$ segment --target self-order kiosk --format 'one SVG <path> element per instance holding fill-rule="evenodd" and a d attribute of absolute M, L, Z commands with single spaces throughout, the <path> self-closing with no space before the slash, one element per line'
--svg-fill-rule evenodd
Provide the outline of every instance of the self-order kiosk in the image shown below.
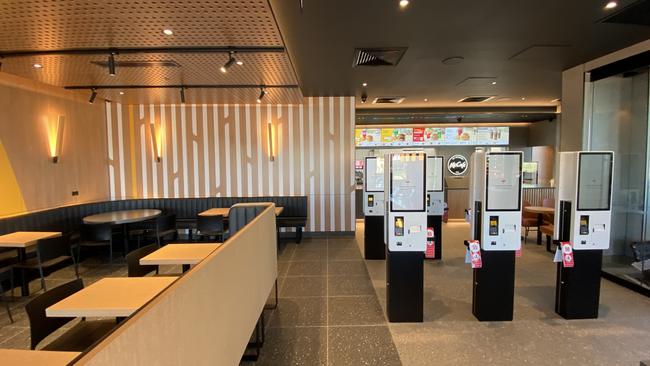
<path fill-rule="evenodd" d="M 468 244 L 473 263 L 473 291 L 472 310 L 476 318 L 481 321 L 512 321 L 513 313 L 515 263 L 515 251 L 520 249 L 521 243 L 522 160 L 522 152 L 488 152 L 478 149 L 472 156 L 472 163 L 470 195 L 470 218 L 472 239 Z"/>
<path fill-rule="evenodd" d="M 442 218 L 444 213 L 445 205 L 443 179 L 443 169 L 444 158 L 441 156 L 427 156 L 426 175 L 426 186 L 427 194 L 426 198 L 427 208 L 427 220 L 428 236 L 433 236 L 428 238 L 427 247 L 425 253 L 425 257 L 429 259 L 442 259 Z"/>
<path fill-rule="evenodd" d="M 385 211 L 384 196 L 384 157 L 366 157 L 365 162 L 364 187 L 363 200 L 364 222 L 364 253 L 365 259 L 385 259 L 386 248 L 384 240 L 384 215 Z"/>
<path fill-rule="evenodd" d="M 560 152 L 559 178 L 556 202 L 556 213 L 554 223 L 554 239 L 558 246 L 556 255 L 557 267 L 555 311 L 566 319 L 582 319 L 598 317 L 602 255 L 602 251 L 609 248 L 611 227 L 612 185 L 612 178 L 614 159 L 614 152 Z"/>
<path fill-rule="evenodd" d="M 384 238 L 388 248 L 386 261 L 387 281 L 387 306 L 388 320 L 392 322 L 421 322 L 423 318 L 423 262 L 427 239 L 426 173 L 426 154 L 422 152 L 403 152 L 399 153 L 386 154 L 384 158 L 386 193 Z"/>

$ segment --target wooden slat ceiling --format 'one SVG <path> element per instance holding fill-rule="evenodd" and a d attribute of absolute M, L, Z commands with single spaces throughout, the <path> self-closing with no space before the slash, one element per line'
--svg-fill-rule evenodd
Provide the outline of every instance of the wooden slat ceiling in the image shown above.
<path fill-rule="evenodd" d="M 178 47 L 285 47 L 267 0 L 107 0 L 49 0 L 10 0 L 0 2 L 0 54 L 15 51 L 41 51 L 71 49 L 102 49 Z M 80 86 L 99 86 L 98 93 L 100 97 L 127 103 L 180 103 L 178 90 L 152 89 L 101 90 L 101 86 L 134 85 L 298 85 L 298 80 L 286 52 L 240 52 L 235 57 L 244 62 L 243 66 L 233 65 L 225 75 L 218 70 L 228 59 L 228 53 L 166 53 L 132 53 L 116 54 L 115 59 L 118 65 L 116 76 L 109 76 L 105 64 L 109 54 L 85 55 L 45 55 L 1 58 L 2 71 L 61 87 Z M 255 103 L 260 88 L 244 89 L 187 89 L 186 94 L 187 103 L 200 102 L 192 99 L 200 96 L 202 103 Z M 302 95 L 298 88 L 269 88 L 264 102 L 301 103 Z M 121 62 L 153 62 L 163 62 L 169 66 L 120 67 Z M 174 33 L 171 37 L 162 33 L 162 29 L 171 29 Z M 37 63 L 44 66 L 38 70 L 33 65 Z"/>

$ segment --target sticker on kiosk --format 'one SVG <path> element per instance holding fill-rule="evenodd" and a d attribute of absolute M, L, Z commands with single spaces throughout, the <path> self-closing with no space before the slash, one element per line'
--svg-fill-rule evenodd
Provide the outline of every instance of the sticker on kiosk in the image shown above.
<path fill-rule="evenodd" d="M 481 257 L 480 244 L 478 240 L 471 240 L 473 241 L 469 241 L 469 249 L 471 268 L 475 269 L 476 268 L 482 268 L 482 261 Z"/>
<path fill-rule="evenodd" d="M 563 267 L 567 268 L 571 268 L 574 267 L 574 257 L 573 253 L 572 244 L 569 242 L 562 242 L 560 243 L 562 259 Z"/>
<path fill-rule="evenodd" d="M 425 253 L 425 258 L 435 258 L 435 245 L 434 238 L 435 236 L 434 231 L 432 227 L 428 227 L 427 230 L 427 241 Z"/>

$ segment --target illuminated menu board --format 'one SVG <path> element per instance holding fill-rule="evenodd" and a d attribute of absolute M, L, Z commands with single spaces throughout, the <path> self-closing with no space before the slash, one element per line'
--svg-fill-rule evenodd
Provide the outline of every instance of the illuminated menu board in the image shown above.
<path fill-rule="evenodd" d="M 415 146 L 442 146 L 465 145 L 475 145 L 479 146 L 490 145 L 508 145 L 509 141 L 509 127 L 447 127 L 443 128 L 439 127 L 410 127 L 406 128 L 356 128 L 355 133 L 355 145 L 358 147 L 392 147 Z"/>

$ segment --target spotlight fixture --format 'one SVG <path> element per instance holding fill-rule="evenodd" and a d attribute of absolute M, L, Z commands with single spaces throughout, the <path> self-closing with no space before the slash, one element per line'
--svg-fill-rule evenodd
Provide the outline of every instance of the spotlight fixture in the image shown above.
<path fill-rule="evenodd" d="M 123 95 L 126 93 L 124 91 L 120 91 L 119 94 L 119 95 Z"/>
<path fill-rule="evenodd" d="M 496 81 L 492 81 L 491 84 L 491 85 L 495 85 L 498 83 Z"/>
<path fill-rule="evenodd" d="M 405 8 L 409 5 L 410 1 L 408 0 L 400 0 L 399 3 L 400 8 Z"/>
<path fill-rule="evenodd" d="M 180 89 L 180 93 L 181 103 L 184 104 L 185 104 L 186 101 L 185 96 L 184 87 L 181 87 Z"/>
<path fill-rule="evenodd" d="M 361 103 L 364 104 L 366 103 L 368 96 L 365 92 L 361 95 Z"/>
<path fill-rule="evenodd" d="M 363 83 L 362 84 L 363 87 L 367 87 L 368 84 L 365 82 Z"/>
<path fill-rule="evenodd" d="M 108 61 L 108 65 L 109 75 L 111 76 L 115 76 L 116 74 L 116 68 L 115 64 L 114 53 L 110 53 L 109 56 Z"/>
<path fill-rule="evenodd" d="M 524 101 L 527 99 L 524 97 L 522 97 L 521 100 Z"/>
<path fill-rule="evenodd" d="M 427 102 L 428 102 L 428 98 L 426 98 L 422 101 Z"/>
<path fill-rule="evenodd" d="M 229 58 L 227 62 L 220 68 L 221 73 L 226 73 L 229 68 L 235 63 L 240 66 L 243 65 L 243 61 L 237 60 L 236 60 L 234 56 L 235 52 L 230 50 L 229 54 Z"/>
<path fill-rule="evenodd" d="M 618 2 L 616 1 L 608 1 L 604 8 L 607 9 L 612 9 L 617 7 L 618 6 Z"/>
<path fill-rule="evenodd" d="M 173 31 L 170 29 L 165 29 L 161 32 L 164 34 L 168 36 L 169 36 L 173 35 Z"/>
<path fill-rule="evenodd" d="M 97 92 L 95 88 L 92 88 L 91 90 L 91 94 L 89 99 L 89 103 L 92 104 L 93 104 L 97 96 Z"/>
<path fill-rule="evenodd" d="M 40 69 L 43 67 L 42 64 L 36 63 L 34 65 L 33 63 L 33 68 Z"/>
<path fill-rule="evenodd" d="M 260 88 L 260 93 L 256 101 L 257 103 L 261 103 L 262 101 L 262 100 L 266 94 L 266 92 L 264 88 L 262 88 L 264 87 Z"/>

